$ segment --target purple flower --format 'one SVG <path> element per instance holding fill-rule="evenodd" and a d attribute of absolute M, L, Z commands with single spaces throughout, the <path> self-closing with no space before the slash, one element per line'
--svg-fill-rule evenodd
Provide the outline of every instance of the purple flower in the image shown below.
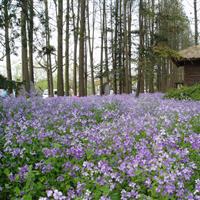
<path fill-rule="evenodd" d="M 74 147 L 76 146 L 72 146 L 69 150 L 69 153 L 74 156 L 78 159 L 79 159 L 83 157 L 85 153 L 82 147 L 78 146 Z"/>
<path fill-rule="evenodd" d="M 20 180 L 24 181 L 22 180 L 24 180 L 26 176 L 29 171 L 28 165 L 23 165 L 25 166 L 21 167 L 18 174 L 19 174 Z"/>

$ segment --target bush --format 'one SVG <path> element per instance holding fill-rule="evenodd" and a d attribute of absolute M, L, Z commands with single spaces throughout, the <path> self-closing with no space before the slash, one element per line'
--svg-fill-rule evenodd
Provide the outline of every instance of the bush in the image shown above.
<path fill-rule="evenodd" d="M 186 87 L 186 86 L 179 89 L 173 89 L 168 91 L 164 97 L 165 98 L 181 100 L 191 100 L 200 101 L 200 84 L 196 84 L 196 85 L 188 87 Z"/>

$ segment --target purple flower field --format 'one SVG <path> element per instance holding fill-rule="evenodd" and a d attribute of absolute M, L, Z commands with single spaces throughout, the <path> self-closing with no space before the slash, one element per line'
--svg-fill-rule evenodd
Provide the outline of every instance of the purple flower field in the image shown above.
<path fill-rule="evenodd" d="M 137 99 L 133 95 L 111 96 L 100 97 L 100 96 L 80 98 L 76 97 L 67 98 L 63 97 L 43 99 L 38 97 L 27 99 L 23 97 L 0 100 L 0 199 L 23 200 L 37 199 L 44 200 L 50 199 L 61 200 L 69 199 L 82 200 L 126 200 L 130 199 L 153 200 L 173 200 L 177 199 L 200 200 L 200 102 L 164 100 L 161 94 L 148 95 L 146 94 Z"/>

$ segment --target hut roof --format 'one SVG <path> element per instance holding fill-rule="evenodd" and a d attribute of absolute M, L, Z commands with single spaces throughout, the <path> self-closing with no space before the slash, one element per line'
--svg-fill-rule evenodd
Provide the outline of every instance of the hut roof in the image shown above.
<path fill-rule="evenodd" d="M 195 59 L 200 59 L 200 45 L 195 45 L 197 46 L 193 46 L 186 49 L 182 50 L 178 52 L 181 58 L 184 59 L 192 60 Z"/>
<path fill-rule="evenodd" d="M 200 61 L 200 45 L 194 45 L 196 46 L 192 46 L 188 48 L 182 50 L 178 52 L 179 57 L 173 58 L 172 59 L 174 63 L 178 66 L 182 66 L 188 63 L 192 63 L 196 61 Z"/>

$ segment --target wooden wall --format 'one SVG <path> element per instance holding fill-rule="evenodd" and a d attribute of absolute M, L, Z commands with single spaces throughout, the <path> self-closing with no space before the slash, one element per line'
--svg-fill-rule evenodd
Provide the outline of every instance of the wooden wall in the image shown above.
<path fill-rule="evenodd" d="M 184 67 L 184 85 L 189 86 L 193 85 L 197 83 L 200 83 L 200 63 L 196 63 L 198 64 L 189 64 Z"/>

